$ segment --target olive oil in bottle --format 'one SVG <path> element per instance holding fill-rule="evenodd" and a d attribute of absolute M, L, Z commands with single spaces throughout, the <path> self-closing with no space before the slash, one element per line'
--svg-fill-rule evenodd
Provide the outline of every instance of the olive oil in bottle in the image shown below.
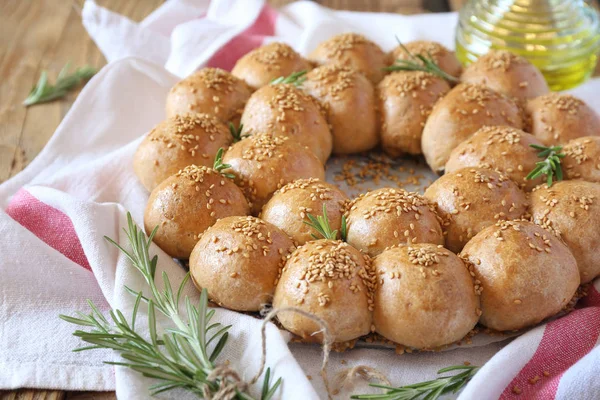
<path fill-rule="evenodd" d="M 583 0 L 469 0 L 460 12 L 456 35 L 456 55 L 463 64 L 468 64 L 487 52 L 490 48 L 507 50 L 526 58 L 541 70 L 552 90 L 564 90 L 578 85 L 591 76 L 596 66 L 600 42 L 600 25 L 597 11 Z"/>

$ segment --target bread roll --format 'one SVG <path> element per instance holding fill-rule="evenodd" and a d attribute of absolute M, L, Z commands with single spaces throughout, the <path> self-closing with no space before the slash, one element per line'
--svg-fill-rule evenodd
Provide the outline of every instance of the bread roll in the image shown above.
<path fill-rule="evenodd" d="M 327 64 L 337 64 L 347 66 L 356 69 L 365 75 L 373 84 L 377 84 L 384 77 L 385 73 L 384 69 L 389 63 L 389 57 L 379 46 L 362 35 L 355 33 L 345 33 L 334 36 L 318 45 L 316 49 L 310 54 L 309 59 L 314 62 L 320 65 Z"/>
<path fill-rule="evenodd" d="M 567 305 L 574 295 L 579 285 L 579 280 L 576 261 L 567 247 L 551 233 L 530 222 L 524 221 L 502 221 L 483 230 L 470 240 L 464 248 L 461 256 L 470 263 L 470 270 L 474 273 L 477 285 L 482 288 L 481 297 L 481 306 L 482 312 L 480 323 L 490 328 L 501 331 L 522 329 L 536 324 L 556 314 Z"/>
<path fill-rule="evenodd" d="M 416 61 L 410 54 L 415 56 L 420 55 L 426 57 L 431 57 L 435 63 L 439 66 L 442 71 L 454 77 L 459 77 L 463 68 L 454 53 L 439 43 L 430 41 L 412 41 L 404 44 L 405 50 L 399 44 L 391 53 L 391 65 L 397 60 L 405 60 Z M 410 53 L 409 55 L 406 50 Z"/>
<path fill-rule="evenodd" d="M 190 258 L 190 271 L 193 282 L 199 289 L 206 288 L 211 301 L 229 309 L 241 311 L 258 311 L 266 304 L 271 302 L 279 272 L 287 260 L 287 256 L 294 248 L 292 241 L 284 232 L 271 224 L 251 216 L 234 216 L 221 219 L 207 229 L 193 249 Z"/>
<path fill-rule="evenodd" d="M 228 72 L 218 68 L 203 68 L 187 77 L 173 86 L 167 95 L 166 106 L 167 117 L 189 113 L 205 113 L 213 115 L 226 124 L 232 121 L 233 125 L 238 125 L 245 104 L 252 92 L 245 82 L 235 77 Z"/>
<path fill-rule="evenodd" d="M 144 226 L 148 236 L 155 227 L 159 228 L 152 240 L 171 257 L 184 259 L 189 257 L 195 245 L 205 230 L 221 218 L 238 215 L 247 215 L 250 211 L 249 205 L 242 192 L 234 183 L 217 172 L 213 170 L 202 166 L 190 165 L 164 181 L 153 190 L 149 197 L 144 216 Z"/>
<path fill-rule="evenodd" d="M 564 144 L 573 139 L 586 136 L 598 136 L 600 132 L 600 118 L 596 112 L 581 100 L 569 94 L 555 93 L 551 93 L 546 95 L 538 97 L 529 101 L 526 108 L 530 118 L 530 132 L 534 135 L 541 141 L 548 146 Z"/>
<path fill-rule="evenodd" d="M 584 137 L 571 140 L 563 147 L 562 152 L 566 155 L 561 161 L 562 167 L 564 174 L 567 179 L 581 179 L 587 181 L 600 183 L 600 137 L 596 136 Z"/>
<path fill-rule="evenodd" d="M 372 291 L 374 287 L 374 277 L 371 272 L 370 260 L 345 242 L 324 239 L 306 243 L 293 252 L 283 269 L 275 291 L 273 304 L 274 308 L 295 307 L 321 318 L 326 322 L 335 342 L 346 342 L 367 334 L 371 329 Z M 277 318 L 284 328 L 310 342 L 322 341 L 322 334 L 318 333 L 322 328 L 311 320 L 297 313 L 289 311 L 279 313 Z"/>
<path fill-rule="evenodd" d="M 505 126 L 487 126 L 480 129 L 468 139 L 463 142 L 452 151 L 445 167 L 446 172 L 452 172 L 462 168 L 471 167 L 484 167 L 499 170 L 506 175 L 523 189 L 529 191 L 542 182 L 542 176 L 532 180 L 526 179 L 527 175 L 536 167 L 536 163 L 542 160 L 537 155 L 538 151 L 530 145 L 543 145 L 536 137 L 519 129 Z"/>
<path fill-rule="evenodd" d="M 324 106 L 333 139 L 333 154 L 352 154 L 370 150 L 378 144 L 379 138 L 377 123 L 376 101 L 375 92 L 372 83 L 359 72 L 348 67 L 335 64 L 315 68 L 306 75 L 306 80 L 302 85 L 303 90 L 313 96 Z M 360 119 L 355 117 L 360 115 Z"/>
<path fill-rule="evenodd" d="M 531 203 L 530 210 L 533 221 L 553 230 L 558 234 L 571 250 L 579 267 L 581 283 L 587 283 L 600 275 L 600 262 L 598 262 L 598 254 L 600 254 L 600 184 L 578 180 L 566 181 L 556 182 L 549 188 L 545 185 L 538 187 L 531 195 Z"/>
<path fill-rule="evenodd" d="M 255 90 L 270 83 L 274 79 L 291 75 L 292 73 L 312 69 L 312 65 L 288 45 L 284 43 L 272 42 L 251 51 L 239 59 L 232 70 L 232 75 L 246 82 L 251 88 Z"/>
<path fill-rule="evenodd" d="M 307 214 L 310 213 L 315 216 L 322 215 L 323 206 L 326 206 L 328 220 L 332 230 L 340 230 L 343 211 L 348 198 L 346 194 L 336 186 L 314 178 L 296 180 L 284 186 L 276 192 L 263 208 L 260 217 L 264 220 L 276 226 L 286 233 L 299 245 L 303 244 L 314 239 L 314 229 L 307 225 L 308 219 Z"/>
<path fill-rule="evenodd" d="M 431 349 L 456 342 L 466 336 L 475 326 L 479 318 L 479 297 L 474 289 L 474 282 L 461 259 L 441 246 L 423 243 L 406 246 L 393 247 L 378 255 L 373 261 L 373 266 L 379 280 L 375 295 L 373 319 L 376 331 L 388 339 L 408 347 L 419 349 Z"/>
<path fill-rule="evenodd" d="M 429 243 L 444 244 L 440 218 L 435 211 L 435 205 L 417 193 L 409 192 L 402 189 L 388 188 L 382 188 L 361 195 L 348 205 L 347 218 L 347 240 L 349 244 L 373 257 L 379 254 L 388 247 L 400 244 Z"/>
<path fill-rule="evenodd" d="M 531 99 L 549 93 L 549 88 L 540 70 L 523 57 L 514 54 L 508 51 L 500 50 L 490 50 L 488 53 L 480 57 L 465 69 L 461 78 L 462 82 L 482 84 L 498 92 L 523 100 Z"/>
<path fill-rule="evenodd" d="M 163 181 L 180 170 L 192 164 L 209 167 L 213 166 L 215 156 L 220 148 L 226 148 L 232 143 L 233 139 L 227 127 L 215 117 L 207 114 L 186 114 L 173 116 L 158 124 L 144 139 L 140 144 L 134 156 L 134 171 L 146 189 L 150 192 Z"/>
<path fill-rule="evenodd" d="M 424 127 L 434 105 L 441 98 L 450 90 L 449 84 L 443 79 L 421 71 L 400 71 L 387 75 L 378 85 L 379 108 L 381 117 L 381 138 L 383 150 L 392 157 L 397 157 L 405 153 L 417 155 L 422 153 L 421 140 Z"/>
<path fill-rule="evenodd" d="M 291 137 L 303 145 L 308 147 L 324 164 L 332 152 L 332 136 L 324 114 L 316 100 L 293 85 L 289 84 L 266 85 L 254 93 L 248 102 L 241 119 L 245 134 L 252 135 L 265 132 L 287 137 Z"/>

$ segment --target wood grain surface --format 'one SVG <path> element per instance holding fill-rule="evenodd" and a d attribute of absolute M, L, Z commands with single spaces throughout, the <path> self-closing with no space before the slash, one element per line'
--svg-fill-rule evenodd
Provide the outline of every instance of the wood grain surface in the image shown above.
<path fill-rule="evenodd" d="M 63 100 L 26 108 L 20 105 L 39 77 L 42 70 L 48 70 L 50 79 L 54 79 L 63 66 L 70 61 L 73 66 L 91 65 L 100 69 L 106 62 L 102 55 L 84 29 L 79 13 L 84 0 L 1 0 L 0 5 L 0 183 L 22 170 L 41 150 L 48 141 L 77 96 L 78 92 L 71 93 Z M 321 4 L 335 9 L 412 14 L 425 12 L 425 7 L 433 11 L 445 11 L 445 0 L 321 0 Z M 15 391 L 0 391 L 0 400 L 112 400 L 116 398 L 114 393 L 104 392 L 71 392 L 47 390 L 22 389 Z M 96 0 L 98 4 L 126 16 L 135 21 L 140 21 L 161 4 L 163 0 Z M 289 0 L 268 0 L 274 6 L 289 4 Z"/>

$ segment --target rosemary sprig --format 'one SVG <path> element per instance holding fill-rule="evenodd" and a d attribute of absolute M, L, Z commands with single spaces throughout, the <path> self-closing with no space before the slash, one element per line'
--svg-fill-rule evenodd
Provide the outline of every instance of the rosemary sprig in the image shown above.
<path fill-rule="evenodd" d="M 315 216 L 309 213 L 305 213 L 309 221 L 302 221 L 307 225 L 311 227 L 324 239 L 337 240 L 338 230 L 332 230 L 330 224 L 329 219 L 327 215 L 326 205 L 323 203 L 323 212 L 322 216 Z M 342 216 L 340 235 L 341 238 L 344 242 L 346 240 L 347 232 L 347 226 L 346 217 Z M 316 240 L 321 239 L 320 237 L 314 234 L 310 235 Z"/>
<path fill-rule="evenodd" d="M 390 66 L 383 69 L 387 71 L 421 71 L 430 73 L 451 82 L 456 83 L 460 82 L 460 80 L 442 70 L 437 64 L 430 53 L 426 56 L 419 54 L 415 55 L 411 53 L 397 37 L 395 38 L 402 49 L 411 59 L 407 60 L 398 59 Z"/>
<path fill-rule="evenodd" d="M 445 394 L 452 393 L 456 393 L 464 387 L 472 378 L 476 374 L 480 367 L 474 366 L 458 365 L 441 369 L 437 372 L 440 374 L 452 371 L 463 371 L 453 375 L 441 377 L 434 380 L 426 381 L 400 387 L 394 387 L 377 384 L 370 384 L 370 386 L 384 389 L 386 393 L 377 394 L 351 395 L 351 399 L 386 400 L 415 400 L 419 399 L 428 400 L 435 400 Z"/>
<path fill-rule="evenodd" d="M 269 83 L 273 84 L 292 84 L 298 87 L 302 85 L 306 79 L 307 70 L 302 70 L 304 71 L 295 72 L 286 77 L 282 76 L 274 79 Z"/>
<path fill-rule="evenodd" d="M 158 227 L 154 229 L 147 240 L 142 230 L 137 227 L 128 212 L 128 229 L 125 230 L 131 247 L 131 252 L 126 250 L 112 239 L 104 237 L 123 252 L 144 278 L 150 290 L 151 296 L 145 297 L 141 291 L 136 291 L 126 286 L 126 290 L 136 298 L 129 322 L 120 310 L 110 310 L 110 320 L 103 315 L 92 302 L 88 300 L 91 310 L 90 315 L 78 312 L 76 317 L 60 315 L 61 319 L 80 326 L 92 328 L 88 331 L 78 330 L 73 334 L 91 345 L 78 348 L 73 351 L 83 351 L 95 349 L 111 349 L 119 353 L 125 361 L 105 363 L 129 368 L 147 377 L 160 381 L 149 388 L 152 395 L 178 388 L 186 389 L 202 398 L 207 390 L 211 395 L 217 393 L 225 386 L 236 384 L 227 377 L 209 379 L 209 375 L 218 367 L 215 362 L 227 342 L 229 326 L 210 322 L 216 310 L 209 310 L 207 290 L 203 288 L 198 306 L 193 306 L 187 295 L 184 300 L 185 306 L 185 313 L 180 312 L 180 303 L 182 292 L 190 277 L 188 272 L 175 294 L 166 272 L 162 274 L 165 289 L 159 289 L 155 281 L 158 256 L 150 257 L 149 248 Z M 149 339 L 143 338 L 136 329 L 140 322 L 137 316 L 141 302 L 147 304 Z M 280 378 L 271 387 L 270 368 L 264 376 L 261 400 L 270 400 L 281 383 Z M 175 326 L 159 336 L 156 318 L 156 311 L 162 313 L 172 321 Z M 244 400 L 253 400 L 252 395 L 240 390 L 238 385 L 235 399 Z"/>
<path fill-rule="evenodd" d="M 235 179 L 235 175 L 231 173 L 227 173 L 221 172 L 226 169 L 231 168 L 231 164 L 224 164 L 223 161 L 224 148 L 219 148 L 215 157 L 215 159 L 213 165 L 213 169 L 229 179 Z"/>
<path fill-rule="evenodd" d="M 555 177 L 557 182 L 563 180 L 563 173 L 561 163 L 561 159 L 565 157 L 565 154 L 560 152 L 562 150 L 562 146 L 553 146 L 549 147 L 532 144 L 529 145 L 540 152 L 536 155 L 540 158 L 545 158 L 544 160 L 536 163 L 536 167 L 527 175 L 526 179 L 531 180 L 536 178 L 542 175 L 546 175 L 547 186 L 551 187 Z"/>
<path fill-rule="evenodd" d="M 250 136 L 247 134 L 243 134 L 243 124 L 239 123 L 241 124 L 236 128 L 234 124 L 230 122 L 229 123 L 229 129 L 231 134 L 233 138 L 234 143 L 238 142 L 244 138 Z"/>
<path fill-rule="evenodd" d="M 24 101 L 23 105 L 28 106 L 54 100 L 65 96 L 70 91 L 85 81 L 89 80 L 97 71 L 93 68 L 89 66 L 85 66 L 77 69 L 71 74 L 68 73 L 70 64 L 68 62 L 61 70 L 57 77 L 56 83 L 53 85 L 49 83 L 46 70 L 42 71 L 37 84 L 33 87 L 28 96 Z"/>

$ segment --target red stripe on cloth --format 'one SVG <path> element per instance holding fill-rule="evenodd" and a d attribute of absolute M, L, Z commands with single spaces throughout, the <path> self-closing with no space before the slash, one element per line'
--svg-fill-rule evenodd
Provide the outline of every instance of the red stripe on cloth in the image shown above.
<path fill-rule="evenodd" d="M 265 4 L 257 18 L 251 26 L 232 39 L 213 55 L 207 63 L 207 67 L 212 67 L 221 68 L 230 72 L 237 60 L 247 53 L 263 44 L 265 38 L 274 35 L 276 22 L 278 15 L 277 11 L 269 5 Z"/>
<path fill-rule="evenodd" d="M 600 307 L 589 307 L 576 310 L 564 317 L 547 324 L 541 342 L 532 358 L 506 388 L 499 398 L 503 400 L 512 399 L 543 400 L 554 399 L 562 376 L 568 369 L 594 348 L 600 334 Z M 529 379 L 535 379 L 536 375 L 540 379 L 532 385 Z M 517 395 L 512 391 L 516 387 L 522 392 Z M 549 373 L 548 377 L 544 377 L 544 371 Z"/>
<path fill-rule="evenodd" d="M 17 222 L 30 231 L 42 241 L 82 267 L 91 271 L 91 268 L 83 250 L 81 243 L 77 235 L 71 219 L 61 211 L 42 202 L 33 196 L 24 189 L 20 189 L 14 196 L 6 209 L 6 213 Z"/>

